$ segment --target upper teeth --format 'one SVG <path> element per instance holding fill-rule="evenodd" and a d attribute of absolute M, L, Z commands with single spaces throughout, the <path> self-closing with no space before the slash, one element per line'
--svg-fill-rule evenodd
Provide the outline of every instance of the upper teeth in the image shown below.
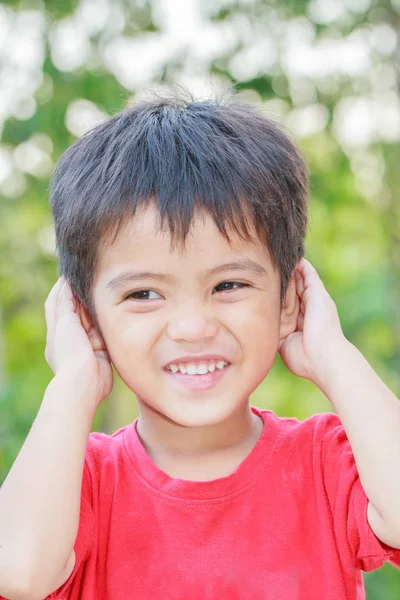
<path fill-rule="evenodd" d="M 185 363 L 171 364 L 166 368 L 175 373 L 179 371 L 183 374 L 204 374 L 208 371 L 212 372 L 216 369 L 222 369 L 229 363 L 223 360 L 219 361 L 211 360 L 197 363 Z"/>

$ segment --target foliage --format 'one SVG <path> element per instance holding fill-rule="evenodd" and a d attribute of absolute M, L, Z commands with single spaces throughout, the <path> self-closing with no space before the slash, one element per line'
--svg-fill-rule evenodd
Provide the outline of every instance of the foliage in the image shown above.
<path fill-rule="evenodd" d="M 390 388 L 400 396 L 400 182 L 398 137 L 378 126 L 366 141 L 357 145 L 339 125 L 347 100 L 361 99 L 381 103 L 381 112 L 396 93 L 398 44 L 390 48 L 390 32 L 398 30 L 400 2 L 393 0 L 335 3 L 346 8 L 335 17 L 325 18 L 316 9 L 323 2 L 237 1 L 208 3 L 203 19 L 222 36 L 229 28 L 234 41 L 206 60 L 199 49 L 191 52 L 188 38 L 146 77 L 129 80 L 106 54 L 116 40 L 147 42 L 166 34 L 160 17 L 154 17 L 152 2 L 99 2 L 110 18 L 96 21 L 92 2 L 32 2 L 7 1 L 0 7 L 12 31 L 21 15 L 40 16 L 42 25 L 39 46 L 43 58 L 32 74 L 38 81 L 29 92 L 19 94 L 4 123 L 1 148 L 12 164 L 12 173 L 1 183 L 0 228 L 1 351 L 0 374 L 0 481 L 4 479 L 28 433 L 52 374 L 44 359 L 46 336 L 44 301 L 58 276 L 47 191 L 49 177 L 56 159 L 76 139 L 77 127 L 71 116 L 78 105 L 88 128 L 92 118 L 116 113 L 148 87 L 186 81 L 189 74 L 198 70 L 202 79 L 222 88 L 229 84 L 272 113 L 297 135 L 311 167 L 310 229 L 306 247 L 310 259 L 337 304 L 345 335 L 360 349 Z M 328 400 L 311 383 L 288 374 L 279 356 L 270 374 L 252 396 L 252 404 L 274 409 L 277 414 L 305 418 L 314 413 L 333 410 Z M 312 48 L 337 43 L 338 52 L 342 40 L 363 40 L 368 47 L 369 65 L 368 70 L 332 69 L 322 73 L 295 73 L 287 55 L 288 33 L 293 30 L 312 40 Z M 131 394 L 116 375 L 115 390 L 99 408 L 92 429 L 111 432 L 131 421 L 138 413 Z M 57 36 L 62 37 L 62 27 L 77 26 L 85 21 L 87 28 L 85 59 L 69 67 L 57 53 Z M 400 574 L 388 564 L 382 570 L 365 575 L 368 599 L 394 600 L 400 583 Z M 253 48 L 253 39 L 271 40 L 271 55 L 276 51 L 276 60 L 272 60 L 265 45 Z M 311 134 L 299 128 L 311 105 Z M 354 120 L 360 111 L 365 104 L 353 104 Z M 37 163 L 32 158 L 32 145 L 40 151 Z M 132 55 L 132 62 L 145 60 L 145 49 L 140 56 Z M 8 54 L 11 69 L 16 57 Z M 253 69 L 251 60 L 261 66 Z M 320 118 L 322 126 L 314 127 Z"/>

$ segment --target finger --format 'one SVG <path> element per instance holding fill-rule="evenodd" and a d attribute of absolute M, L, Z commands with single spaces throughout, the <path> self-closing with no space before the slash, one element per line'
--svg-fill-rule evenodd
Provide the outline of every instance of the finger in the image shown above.
<path fill-rule="evenodd" d="M 309 273 L 315 272 L 316 274 L 316 271 L 312 265 L 308 260 L 303 257 L 298 263 L 297 267 L 299 272 L 304 276 Z"/>
<path fill-rule="evenodd" d="M 311 294 L 317 291 L 322 292 L 326 292 L 326 288 L 319 275 L 315 268 L 311 265 L 312 264 L 303 257 L 299 263 L 298 268 L 303 280 L 304 293 L 303 298 L 308 300 Z"/>
<path fill-rule="evenodd" d="M 67 314 L 72 313 L 76 314 L 75 309 L 75 304 L 73 295 L 72 291 L 68 282 L 64 279 L 61 286 L 59 294 L 57 298 L 56 309 L 56 323 L 63 315 Z"/>
<path fill-rule="evenodd" d="M 303 258 L 299 261 L 298 265 L 298 269 L 305 281 L 309 278 L 315 278 L 320 279 L 317 271 L 313 266 L 307 259 Z"/>
<path fill-rule="evenodd" d="M 57 300 L 64 278 L 60 277 L 53 286 L 44 304 L 47 332 L 54 330 L 56 314 L 56 310 Z"/>
<path fill-rule="evenodd" d="M 298 292 L 301 297 L 304 291 L 304 284 L 303 279 L 301 275 L 298 271 L 295 271 L 295 276 L 297 287 Z"/>

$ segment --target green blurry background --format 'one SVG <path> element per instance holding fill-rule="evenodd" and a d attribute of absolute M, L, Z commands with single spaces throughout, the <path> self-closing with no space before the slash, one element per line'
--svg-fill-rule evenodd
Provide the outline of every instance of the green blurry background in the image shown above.
<path fill-rule="evenodd" d="M 78 136 L 150 91 L 180 83 L 200 97 L 222 92 L 230 85 L 243 92 L 242 98 L 259 106 L 285 126 L 305 151 L 311 171 L 310 224 L 305 256 L 314 264 L 337 306 L 345 335 L 363 353 L 388 386 L 400 397 L 400 169 L 399 42 L 400 0 L 313 0 L 309 1 L 213 0 L 130 0 L 28 1 L 0 3 L 0 197 L 0 481 L 4 480 L 30 428 L 52 374 L 44 358 L 46 335 L 44 301 L 58 277 L 52 223 L 47 194 L 49 179 L 56 160 Z M 303 419 L 317 412 L 333 411 L 331 404 L 314 384 L 290 374 L 278 355 L 271 373 L 250 398 L 253 404 L 272 409 L 279 415 Z M 117 375 L 114 390 L 98 409 L 92 429 L 111 433 L 137 417 L 136 401 Z M 400 572 L 387 563 L 381 570 L 364 574 L 368 600 L 394 600 L 400 598 Z"/>

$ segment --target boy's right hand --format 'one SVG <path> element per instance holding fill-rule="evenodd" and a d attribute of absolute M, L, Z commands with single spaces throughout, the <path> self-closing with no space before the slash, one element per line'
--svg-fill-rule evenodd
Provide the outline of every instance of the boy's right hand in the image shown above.
<path fill-rule="evenodd" d="M 60 277 L 51 290 L 45 303 L 45 313 L 47 328 L 45 359 L 55 375 L 66 374 L 71 378 L 76 378 L 81 386 L 93 392 L 97 408 L 103 399 L 109 395 L 113 387 L 113 374 L 110 357 L 103 338 L 97 328 L 85 317 L 84 322 L 81 318 L 84 308 L 77 298 L 73 295 L 71 288 L 64 277 Z"/>

